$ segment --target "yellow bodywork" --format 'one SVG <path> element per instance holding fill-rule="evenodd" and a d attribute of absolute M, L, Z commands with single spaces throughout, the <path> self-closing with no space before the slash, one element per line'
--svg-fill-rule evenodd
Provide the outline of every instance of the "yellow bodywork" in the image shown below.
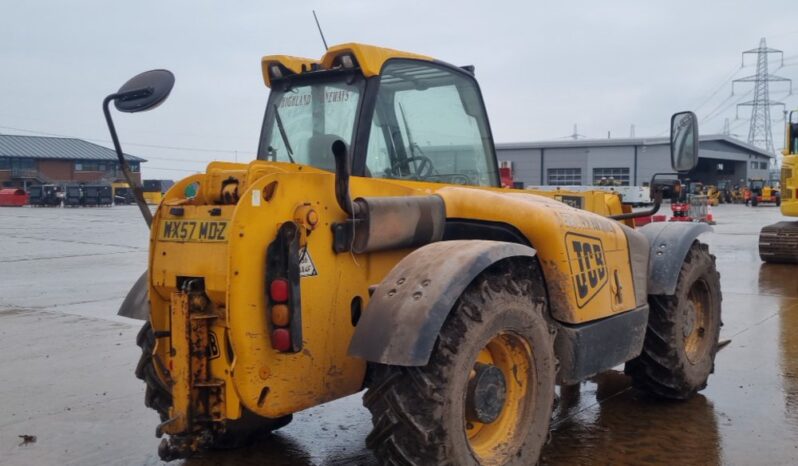
<path fill-rule="evenodd" d="M 798 197 L 795 196 L 798 194 L 798 155 L 787 155 L 782 159 L 781 178 L 780 184 L 781 186 L 781 210 L 782 214 L 787 216 L 798 217 Z"/>
<path fill-rule="evenodd" d="M 780 175 L 781 201 L 781 211 L 783 215 L 789 216 L 798 217 L 798 135 L 795 130 L 797 125 L 793 122 L 793 111 L 786 124 L 785 135 L 785 143 L 783 153 L 782 166 Z"/>
<path fill-rule="evenodd" d="M 323 70 L 331 69 L 334 65 L 335 59 L 341 55 L 350 54 L 355 57 L 364 77 L 370 77 L 379 75 L 383 65 L 388 60 L 394 58 L 406 58 L 429 61 L 433 61 L 433 58 L 418 54 L 385 48 L 356 43 L 348 43 L 331 47 L 320 60 L 282 55 L 276 55 L 264 56 L 261 61 L 264 82 L 267 87 L 271 87 L 271 66 L 276 64 L 285 67 L 290 73 L 297 74 L 309 70 L 314 64 Z"/>
<path fill-rule="evenodd" d="M 379 251 L 366 254 L 334 253 L 332 225 L 348 218 L 335 199 L 335 174 L 308 166 L 256 160 L 248 164 L 212 162 L 204 174 L 194 175 L 175 183 L 161 199 L 153 199 L 161 193 L 144 193 L 149 202 L 161 203 L 152 223 L 149 268 L 151 323 L 156 334 L 168 335 L 187 314 L 187 296 L 180 286 L 190 279 L 202 279 L 208 301 L 202 327 L 183 328 L 174 334 L 184 341 L 196 333 L 214 344 L 207 371 L 216 391 L 214 420 L 239 419 L 244 408 L 264 417 L 275 418 L 358 392 L 363 386 L 366 362 L 346 355 L 353 333 L 352 300 L 359 297 L 367 310 L 369 287 L 381 281 L 411 249 Z M 569 325 L 589 322 L 634 309 L 637 302 L 630 264 L 630 254 L 624 224 L 605 217 L 627 211 L 617 195 L 601 191 L 569 193 L 449 185 L 415 181 L 352 177 L 350 186 L 352 197 L 413 196 L 439 195 L 444 201 L 447 217 L 501 223 L 515 227 L 536 249 L 546 283 L 552 317 Z M 315 272 L 301 278 L 302 351 L 294 353 L 273 350 L 270 317 L 265 295 L 266 251 L 282 223 L 291 221 L 302 224 L 301 247 L 305 247 Z M 319 60 L 282 56 L 266 56 L 262 61 L 264 81 L 270 86 L 272 65 L 282 66 L 280 73 L 303 73 L 314 67 L 329 69 L 342 54 L 352 54 L 365 77 L 378 75 L 386 60 L 399 57 L 431 61 L 430 57 L 357 44 L 334 46 Z M 177 384 L 176 378 L 186 379 L 187 345 L 172 338 L 159 338 L 154 353 L 162 380 Z M 175 418 L 190 410 L 185 401 L 198 399 L 195 387 L 190 394 L 183 388 L 173 389 L 184 405 L 173 407 Z M 220 228 L 214 236 L 194 231 L 194 227 L 213 223 Z M 167 433 L 179 432 L 183 425 L 179 419 L 168 426 Z M 581 198 L 581 210 L 566 204 L 569 197 Z M 192 198 L 184 194 L 192 183 L 199 188 Z M 235 194 L 237 203 L 223 202 L 220 197 Z M 312 213 L 316 220 L 312 225 L 301 223 Z"/>
<path fill-rule="evenodd" d="M 210 163 L 207 175 L 195 175 L 175 184 L 168 192 L 153 221 L 150 263 L 152 322 L 155 331 L 170 330 L 170 303 L 179 277 L 204 277 L 205 290 L 219 318 L 209 325 L 222 355 L 210 361 L 210 372 L 226 383 L 225 418 L 239 418 L 241 405 L 262 416 L 274 418 L 360 391 L 365 371 L 365 361 L 347 356 L 348 345 L 354 331 L 349 304 L 356 295 L 368 304 L 368 287 L 378 283 L 410 249 L 363 254 L 333 253 L 331 225 L 346 219 L 335 200 L 334 175 L 311 167 L 274 162 L 255 161 L 249 164 Z M 445 200 L 447 217 L 476 219 L 515 225 L 537 250 L 549 290 L 552 315 L 567 324 L 587 322 L 632 309 L 636 305 L 626 238 L 620 223 L 525 190 L 465 187 L 408 181 L 351 178 L 352 196 L 409 196 L 437 194 Z M 307 249 L 318 274 L 301 278 L 303 349 L 300 353 L 279 353 L 271 348 L 268 317 L 264 296 L 265 252 L 281 223 L 294 218 L 297 209 L 309 206 L 318 214 L 318 225 L 306 235 Z M 571 246 L 575 238 L 579 244 L 602 244 L 606 269 L 594 293 L 580 300 L 576 289 L 580 266 Z M 163 240 L 163 223 L 178 220 L 229 222 L 225 240 L 212 242 Z M 219 191 L 221 180 L 232 177 L 241 180 L 239 204 L 219 206 L 220 215 L 210 216 L 213 194 Z M 621 212 L 617 196 L 607 202 L 606 193 L 574 193 L 586 196 L 586 205 L 607 214 Z M 201 188 L 194 199 L 184 199 L 185 186 L 197 182 Z M 171 361 L 171 348 L 162 345 L 155 350 L 160 360 Z M 179 217 L 170 213 L 170 206 L 181 206 L 184 212 Z"/>
<path fill-rule="evenodd" d="M 157 192 L 148 192 L 144 191 L 143 194 L 144 199 L 148 205 L 159 205 L 161 202 L 164 196 L 161 192 L 155 191 Z"/>

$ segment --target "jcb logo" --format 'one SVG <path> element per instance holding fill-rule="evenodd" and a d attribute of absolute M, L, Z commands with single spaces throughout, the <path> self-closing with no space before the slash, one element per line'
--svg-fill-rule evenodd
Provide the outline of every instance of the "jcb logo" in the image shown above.
<path fill-rule="evenodd" d="M 577 296 L 577 304 L 580 308 L 589 302 L 606 283 L 608 279 L 603 247 L 600 239 L 587 236 L 570 233 L 565 236 L 572 278 Z"/>

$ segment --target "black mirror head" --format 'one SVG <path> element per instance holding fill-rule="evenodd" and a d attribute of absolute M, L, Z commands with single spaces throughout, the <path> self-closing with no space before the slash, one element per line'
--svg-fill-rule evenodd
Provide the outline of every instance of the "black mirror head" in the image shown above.
<path fill-rule="evenodd" d="M 673 114 L 671 118 L 671 134 L 670 138 L 671 158 L 672 168 L 676 171 L 681 173 L 688 172 L 696 167 L 698 162 L 699 140 L 698 122 L 695 113 L 688 111 Z"/>
<path fill-rule="evenodd" d="M 133 113 L 150 110 L 155 108 L 165 101 L 169 95 L 174 85 L 175 77 L 170 71 L 162 69 L 157 69 L 141 73 L 130 79 L 120 88 L 114 101 L 115 106 L 120 112 Z"/>

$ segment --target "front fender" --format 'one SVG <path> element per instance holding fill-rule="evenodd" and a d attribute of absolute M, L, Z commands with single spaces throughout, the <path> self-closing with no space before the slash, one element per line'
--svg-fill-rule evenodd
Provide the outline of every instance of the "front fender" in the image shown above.
<path fill-rule="evenodd" d="M 403 366 L 422 366 L 427 364 L 441 328 L 449 313 L 467 286 L 488 267 L 502 260 L 514 257 L 534 257 L 537 251 L 525 245 L 498 241 L 476 240 L 454 240 L 433 243 L 417 249 L 399 262 L 377 287 L 357 326 L 349 347 L 349 355 L 362 358 L 371 362 Z"/>
<path fill-rule="evenodd" d="M 670 295 L 674 293 L 676 288 L 680 270 L 686 256 L 692 244 L 700 234 L 714 230 L 704 223 L 668 222 L 654 222 L 637 229 L 649 239 L 650 247 L 648 285 L 648 295 Z"/>
<path fill-rule="evenodd" d="M 135 283 L 125 298 L 117 314 L 118 315 L 134 319 L 145 320 L 149 319 L 150 308 L 148 298 L 148 273 L 145 271 L 139 279 Z"/>

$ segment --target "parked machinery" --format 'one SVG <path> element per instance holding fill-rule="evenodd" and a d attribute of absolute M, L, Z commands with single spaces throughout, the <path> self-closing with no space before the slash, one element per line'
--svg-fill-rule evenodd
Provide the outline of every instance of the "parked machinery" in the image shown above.
<path fill-rule="evenodd" d="M 28 195 L 23 189 L 15 188 L 4 188 L 0 190 L 0 207 L 21 207 L 28 203 Z"/>
<path fill-rule="evenodd" d="M 706 185 L 704 191 L 704 192 L 707 197 L 708 205 L 713 206 L 717 206 L 721 201 L 721 193 L 717 186 L 713 185 Z"/>
<path fill-rule="evenodd" d="M 64 207 L 81 207 L 83 204 L 83 191 L 80 185 L 67 185 L 65 189 L 64 202 Z"/>
<path fill-rule="evenodd" d="M 798 199 L 795 194 L 798 189 L 798 111 L 792 111 L 789 115 L 785 132 L 785 146 L 780 175 L 780 204 L 782 215 L 798 218 Z M 784 221 L 764 227 L 761 231 L 759 238 L 759 251 L 761 259 L 766 262 L 798 263 L 798 221 Z"/>
<path fill-rule="evenodd" d="M 717 189 L 719 193 L 718 199 L 720 203 L 730 204 L 733 203 L 733 194 L 734 188 L 730 180 L 719 180 L 718 182 Z"/>
<path fill-rule="evenodd" d="M 186 177 L 168 190 L 153 216 L 136 193 L 142 215 L 151 226 L 150 271 L 142 276 L 124 302 L 120 314 L 146 319 L 137 340 L 143 351 L 135 373 L 146 382 L 145 403 L 160 413 L 161 457 L 168 460 L 211 447 L 230 447 L 289 423 L 293 413 L 367 389 L 363 402 L 371 412 L 375 428 L 365 441 L 383 464 L 527 465 L 536 463 L 548 435 L 556 383 L 575 384 L 623 362 L 637 387 L 664 398 L 686 399 L 705 387 L 711 372 L 719 335 L 721 292 L 713 255 L 696 237 L 710 228 L 702 224 L 656 223 L 634 230 L 633 219 L 654 213 L 662 201 L 658 180 L 651 181 L 656 206 L 648 212 L 625 212 L 617 195 L 600 193 L 602 216 L 529 191 L 501 188 L 489 123 L 473 69 L 453 66 L 425 56 L 358 44 L 332 46 L 320 60 L 271 55 L 262 59 L 263 78 L 270 91 L 257 160 L 247 163 L 212 162 L 204 173 Z M 122 169 L 132 184 L 108 109 L 111 102 L 121 111 L 136 112 L 156 107 L 168 96 L 175 78 L 168 71 L 156 70 L 135 77 L 103 103 Z M 695 114 L 684 112 L 671 119 L 672 165 L 682 173 L 697 163 L 698 131 Z"/>
<path fill-rule="evenodd" d="M 133 194 L 129 184 L 125 182 L 116 182 L 112 183 L 113 197 L 113 201 L 115 205 L 131 205 L 134 201 Z"/>
<path fill-rule="evenodd" d="M 777 206 L 781 206 L 781 195 L 779 190 L 771 184 L 762 179 L 750 179 L 749 182 L 747 194 L 745 200 L 746 205 L 749 205 L 754 207 L 764 203 L 771 203 Z"/>
<path fill-rule="evenodd" d="M 63 194 L 63 187 L 55 184 L 46 184 L 33 186 L 28 188 L 29 196 L 29 203 L 31 206 L 42 207 L 57 207 L 61 205 Z"/>
<path fill-rule="evenodd" d="M 155 179 L 151 180 L 144 180 L 142 188 L 143 194 L 147 204 L 154 205 L 159 205 L 164 195 L 167 191 L 174 183 L 172 180 L 160 180 Z"/>

